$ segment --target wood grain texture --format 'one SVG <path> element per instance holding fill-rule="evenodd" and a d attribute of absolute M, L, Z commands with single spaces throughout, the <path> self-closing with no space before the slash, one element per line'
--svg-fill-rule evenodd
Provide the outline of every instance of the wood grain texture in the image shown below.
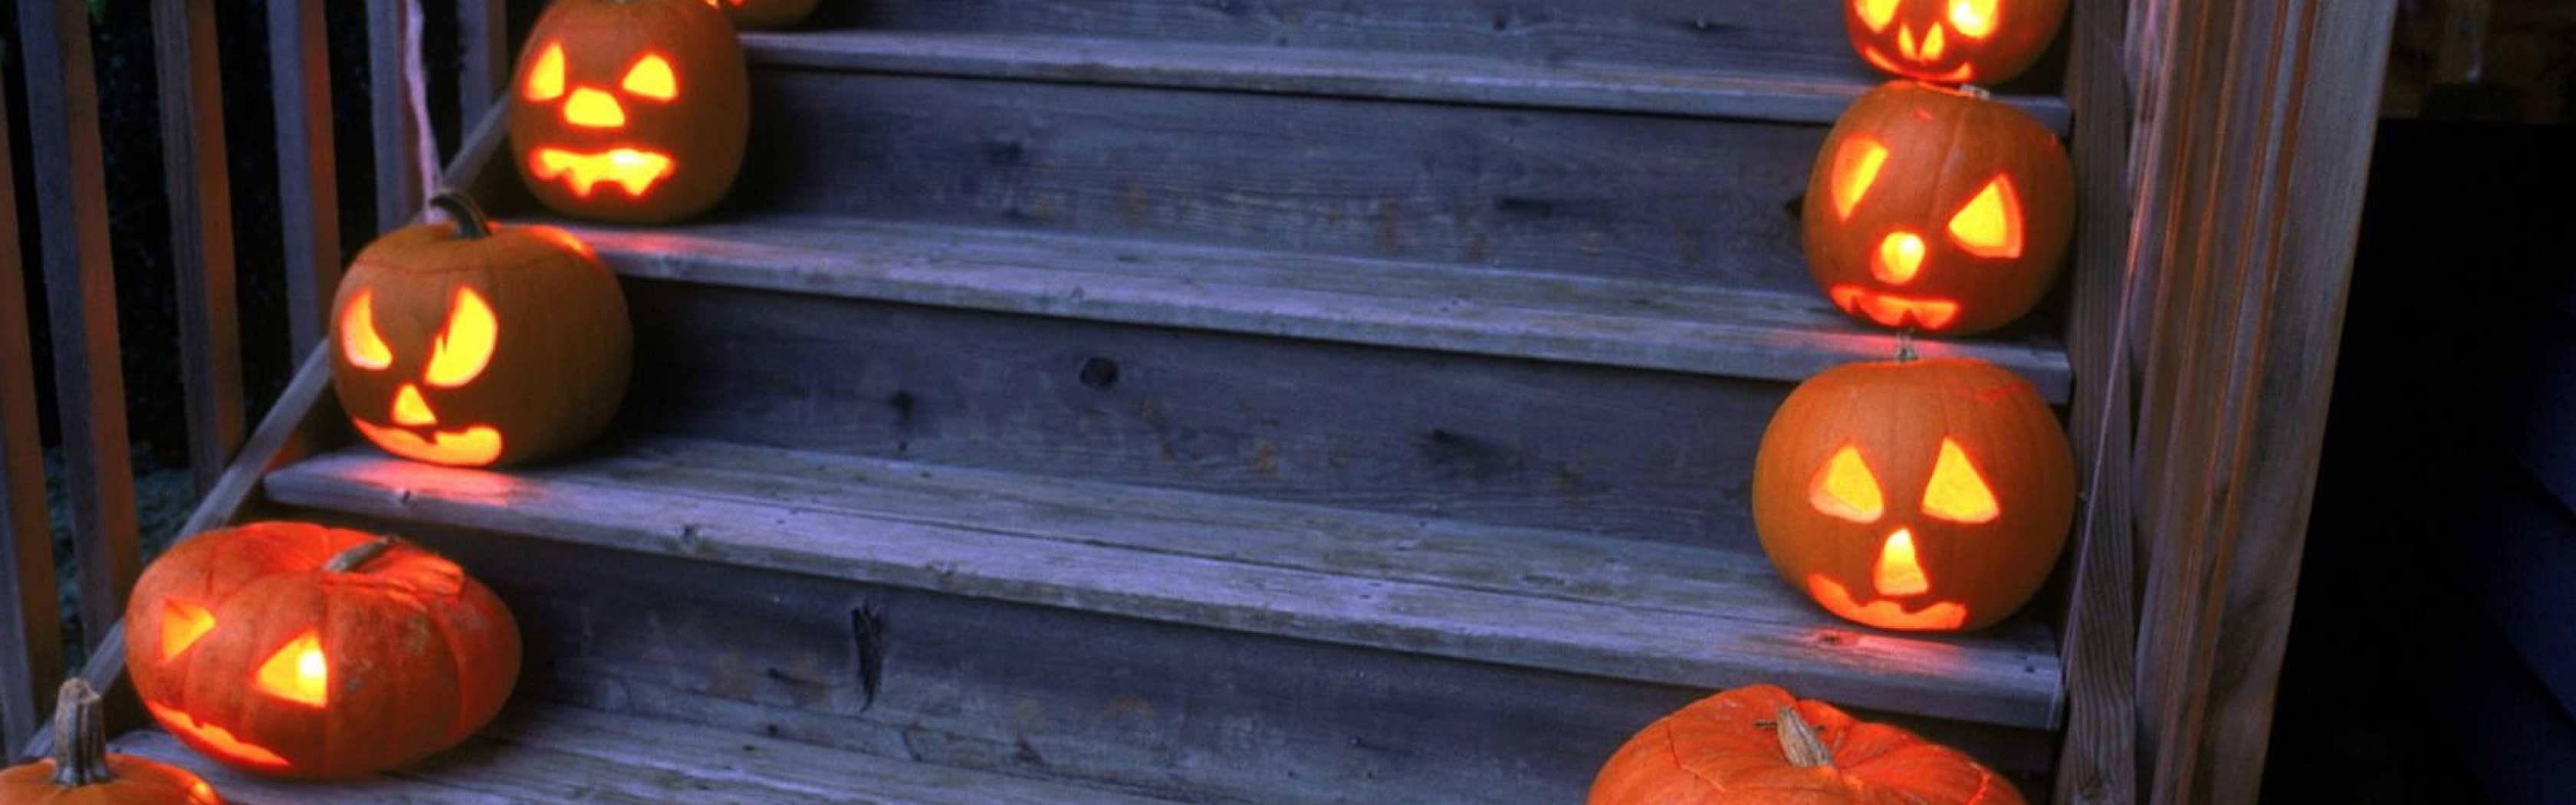
<path fill-rule="evenodd" d="M 1482 803 L 1577 801 L 1602 759 L 1638 727 L 1707 692 L 1154 622 L 563 544 L 450 532 L 415 522 L 404 527 L 493 583 L 534 635 L 523 695 L 791 739 L 900 759 L 1143 789 L 1194 801 Z M 2043 768 L 2049 739 L 2039 732 L 1897 716 L 1897 722 L 1967 747 L 2006 769 Z M 548 569 L 583 566 L 578 585 Z"/>
<path fill-rule="evenodd" d="M 466 121 L 482 120 L 505 99 L 514 56 L 510 47 L 509 17 L 506 0 L 457 0 L 458 57 L 460 68 L 457 85 L 459 117 Z"/>
<path fill-rule="evenodd" d="M 232 805 L 293 805 L 315 802 L 402 803 L 408 805 L 661 805 L 678 802 L 722 802 L 740 805 L 801 805 L 824 802 L 858 805 L 1149 805 L 1157 800 L 1040 781 L 891 760 L 774 739 L 570 707 L 521 702 L 478 737 L 423 764 L 360 780 L 317 784 L 280 781 L 249 775 L 209 762 L 158 730 L 126 734 L 110 744 L 112 750 L 175 764 L 206 777 Z"/>
<path fill-rule="evenodd" d="M 1890 359 L 1898 350 L 1894 335 L 1854 324 L 1815 293 L 1744 292 L 1703 282 L 1625 280 L 1032 234 L 1010 231 L 763 216 L 716 224 L 640 231 L 568 225 L 605 256 L 614 270 L 636 277 L 970 309 L 1769 380 L 1797 381 L 1844 362 Z M 2064 401 L 2069 377 L 2063 353 L 2036 335 L 2017 339 L 1918 343 L 1919 353 L 1981 358 L 2024 374 L 2050 401 Z"/>
<path fill-rule="evenodd" d="M 427 189 L 420 187 L 419 121 L 410 101 L 406 56 L 411 34 L 406 0 L 366 0 L 369 90 L 368 94 L 372 132 L 377 232 L 390 232 L 408 223 L 427 198 Z"/>
<path fill-rule="evenodd" d="M 278 158 L 279 216 L 292 355 L 300 355 L 325 341 L 327 320 L 341 267 L 339 202 L 327 44 L 322 0 L 274 0 L 266 4 L 267 38 Z"/>
<path fill-rule="evenodd" d="M 2073 12 L 2069 102 L 2080 111 L 2072 150 L 2080 192 L 2067 347 L 2078 377 L 2069 422 L 2083 485 L 2082 515 L 2066 572 L 2069 602 L 2060 641 L 2067 681 L 2065 736 L 2056 779 L 2055 800 L 2068 805 L 2124 805 L 2138 801 L 2136 730 L 2137 629 L 2131 441 L 2138 373 L 2131 352 L 2134 288 L 2124 264 L 2129 251 L 2131 84 L 2123 69 L 2127 0 L 2076 0 Z"/>
<path fill-rule="evenodd" d="M 2394 2 L 2326 3 L 2309 0 L 2207 0 L 2164 7 L 2146 90 L 2146 122 L 2137 136 L 2146 157 L 2135 187 L 2138 243 L 2130 264 L 2154 282 L 2140 409 L 2140 533 L 2150 552 L 2138 655 L 2155 661 L 2141 670 L 2142 741 L 2152 752 L 2147 780 L 2153 803 L 2251 803 L 2258 792 L 2275 690 L 2293 602 L 2337 348 Z"/>
<path fill-rule="evenodd" d="M 22 741 L 46 723 L 51 693 L 64 673 L 60 631 L 62 616 L 58 595 L 47 500 L 32 344 L 35 334 L 28 316 L 24 254 L 19 237 L 17 196 L 9 108 L 0 103 L 0 646 L 9 647 L 0 651 L 0 757 L 15 758 Z M 16 71 L 0 64 L 0 76 Z"/>
<path fill-rule="evenodd" d="M 233 246 L 231 200 L 213 0 L 155 0 L 152 7 L 162 126 L 162 144 L 170 216 L 190 465 L 200 494 L 211 489 L 245 436 L 246 420 Z"/>
<path fill-rule="evenodd" d="M 43 261 L 62 452 L 82 601 L 85 644 L 96 650 L 114 622 L 140 568 L 140 550 L 126 422 L 102 147 L 100 142 L 87 6 L 78 0 L 30 0 L 17 5 L 19 40 L 27 83 L 31 164 Z"/>
<path fill-rule="evenodd" d="M 1863 70 L 1835 70 L 1817 75 L 1640 68 L 1633 66 L 1528 62 L 1434 51 L 1382 51 L 909 31 L 828 31 L 743 35 L 747 53 L 756 64 L 883 73 L 1387 99 L 1830 124 L 1856 98 L 1886 78 Z M 2011 95 L 2002 98 L 2030 112 L 2053 131 L 2066 131 L 2066 104 L 2052 96 Z"/>
<path fill-rule="evenodd" d="M 654 391 L 629 398 L 620 432 L 670 434 L 780 447 L 1204 491 L 1373 511 L 1750 550 L 1748 461 L 1786 384 L 907 306 L 702 286 L 636 282 L 627 287 L 638 335 L 635 388 Z"/>
<path fill-rule="evenodd" d="M 641 446 L 656 458 L 603 460 L 510 475 L 429 468 L 358 450 L 296 464 L 269 477 L 269 495 L 292 505 L 794 572 L 1145 619 L 1664 684 L 1717 687 L 1763 678 L 1856 706 L 2021 726 L 2045 726 L 2056 695 L 2055 654 L 2044 633 L 2027 627 L 1955 640 L 1866 633 L 1834 622 L 1764 575 L 1758 559 L 1636 547 L 1637 558 L 1563 539 L 1482 533 L 1465 525 L 1407 526 L 1401 518 L 1358 518 L 1326 508 L 1242 504 L 1222 497 L 970 472 L 951 480 L 927 465 L 811 456 L 699 443 Z"/>
<path fill-rule="evenodd" d="M 1804 125 L 1085 85 L 768 70 L 754 83 L 752 150 L 728 204 L 729 209 L 982 226 L 1562 273 L 1711 283 L 1749 290 L 1813 293 L 1794 214 L 1824 130 Z"/>

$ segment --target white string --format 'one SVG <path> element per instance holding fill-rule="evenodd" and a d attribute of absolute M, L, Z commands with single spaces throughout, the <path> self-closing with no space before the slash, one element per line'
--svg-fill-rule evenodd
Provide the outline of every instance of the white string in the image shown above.
<path fill-rule="evenodd" d="M 421 0 L 408 0 L 406 4 L 407 22 L 405 53 L 408 102 L 411 108 L 411 123 L 416 141 L 416 169 L 419 175 L 418 186 L 425 197 L 439 191 L 439 150 L 427 108 L 427 80 L 423 42 L 424 18 Z"/>

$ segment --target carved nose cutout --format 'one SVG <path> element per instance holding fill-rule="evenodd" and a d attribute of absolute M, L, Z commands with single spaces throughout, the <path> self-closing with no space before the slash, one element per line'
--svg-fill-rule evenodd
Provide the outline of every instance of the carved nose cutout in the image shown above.
<path fill-rule="evenodd" d="M 1900 528 L 1884 540 L 1873 570 L 1873 587 L 1880 596 L 1912 596 L 1929 591 L 1930 585 L 1918 560 L 1915 543 L 1909 529 Z"/>
<path fill-rule="evenodd" d="M 1913 232 L 1899 231 L 1890 234 L 1884 239 L 1871 263 L 1872 275 L 1881 281 L 1898 286 L 1907 285 L 1919 274 L 1927 249 L 1922 238 Z"/>
<path fill-rule="evenodd" d="M 399 388 L 393 404 L 392 418 L 396 424 L 404 426 L 426 426 L 438 424 L 438 419 L 426 403 L 416 385 L 406 383 Z"/>
<path fill-rule="evenodd" d="M 574 90 L 570 98 L 564 105 L 564 117 L 567 122 L 577 126 L 591 128 L 621 128 L 627 123 L 622 106 L 613 96 L 606 92 L 588 87 L 583 87 Z"/>

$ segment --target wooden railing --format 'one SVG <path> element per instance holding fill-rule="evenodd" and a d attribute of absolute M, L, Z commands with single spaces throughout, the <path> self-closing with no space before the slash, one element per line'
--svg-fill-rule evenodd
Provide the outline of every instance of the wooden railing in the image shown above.
<path fill-rule="evenodd" d="M 111 682 L 122 655 L 114 625 L 143 560 L 129 448 L 108 201 L 88 4 L 83 0 L 22 0 L 15 4 L 19 36 L 0 71 L 25 77 L 26 163 L 11 164 L 11 110 L 0 104 L 0 541 L 0 713 L 0 747 L 15 757 L 34 734 L 66 669 L 43 460 L 34 352 L 24 271 L 40 271 L 54 364 L 55 404 L 88 666 L 82 675 Z M 256 467 L 227 474 L 238 455 L 273 455 L 296 436 L 289 427 L 248 434 L 229 148 L 275 148 L 285 310 L 289 354 L 309 357 L 326 336 L 328 309 L 343 259 L 333 97 L 323 0 L 271 0 L 265 21 L 276 132 L 274 144 L 227 141 L 224 122 L 223 60 L 212 0 L 154 0 L 150 3 L 175 285 L 189 468 L 204 506 L 182 532 L 209 525 L 207 510 L 235 511 L 256 482 Z M 378 232 L 409 220 L 423 198 L 404 43 L 411 37 L 406 0 L 369 0 L 366 8 Z M 429 7 L 456 12 L 458 41 L 421 43 L 437 54 L 455 53 L 465 69 L 456 84 L 457 107 L 468 122 L 483 116 L 507 71 L 507 20 L 503 0 L 461 0 Z M 327 391 L 327 376 L 309 358 L 278 406 L 302 408 Z M 32 180 L 36 255 L 21 249 L 17 173 Z"/>

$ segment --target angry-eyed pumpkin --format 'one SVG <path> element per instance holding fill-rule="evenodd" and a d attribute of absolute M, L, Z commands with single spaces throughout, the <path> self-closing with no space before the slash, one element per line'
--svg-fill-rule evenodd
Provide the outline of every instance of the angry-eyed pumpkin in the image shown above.
<path fill-rule="evenodd" d="M 749 74 L 733 24 L 725 14 L 702 0 L 556 0 L 535 23 L 518 62 L 510 95 L 510 139 L 514 160 L 526 185 L 549 209 L 575 217 L 619 223 L 667 223 L 700 214 L 715 205 L 733 185 L 744 155 L 749 131 Z"/>
<path fill-rule="evenodd" d="M 1856 318 L 1890 328 L 1918 328 L 1929 333 L 1967 334 L 1991 330 L 2016 320 L 2038 304 L 2055 280 L 2073 234 L 2075 192 L 2071 165 L 2055 136 L 2024 112 L 1971 92 L 1900 80 L 1875 89 L 1854 102 L 1829 133 L 1811 175 L 1801 221 L 1811 275 L 1834 305 Z"/>
<path fill-rule="evenodd" d="M 1852 44 L 1866 62 L 1898 76 L 1949 84 L 1997 84 L 2019 75 L 2045 52 L 2054 39 L 2067 10 L 2068 0 L 1844 0 L 1847 28 Z"/>
<path fill-rule="evenodd" d="M 83 680 L 75 676 L 60 685 L 52 727 L 52 748 L 47 758 L 0 771 L 0 805 L 223 805 L 212 787 L 190 771 L 144 758 L 107 752 L 99 695 Z"/>
<path fill-rule="evenodd" d="M 263 522 L 201 534 L 174 547 L 141 574 L 127 609 L 125 644 L 128 673 L 148 712 L 168 731 L 200 754 L 251 772 L 297 778 L 345 778 L 375 773 L 424 758 L 471 735 L 495 715 L 514 687 L 522 653 L 516 621 L 493 594 L 445 558 L 392 538 L 304 523 Z"/>
<path fill-rule="evenodd" d="M 710 4 L 725 10 L 739 28 L 747 30 L 778 30 L 792 28 L 803 23 L 815 8 L 819 0 L 705 0 Z"/>
<path fill-rule="evenodd" d="M 2073 455 L 2054 415 L 2028 382 L 2006 370 L 1976 359 L 1912 360 L 1902 355 L 1898 361 L 1849 364 L 1822 372 L 1799 385 L 1773 414 L 1757 453 L 1751 494 L 1757 534 L 1773 565 L 1790 584 L 1839 617 L 1891 630 L 1954 631 L 1991 626 L 2026 602 L 2045 581 L 2063 546 L 2076 509 Z"/>
<path fill-rule="evenodd" d="M 342 280 L 334 307 L 333 382 L 338 398 L 359 433 L 386 451 L 413 460 L 456 466 L 493 466 L 542 459 L 579 445 L 605 429 L 622 398 L 631 368 L 631 328 L 619 283 L 588 248 L 566 232 L 542 226 L 496 226 L 462 196 L 443 195 L 430 202 L 451 216 L 452 224 L 426 223 L 395 231 L 366 246 Z"/>
<path fill-rule="evenodd" d="M 1926 740 L 1898 727 L 1859 721 L 1824 701 L 1801 700 L 1775 685 L 1756 685 L 1726 691 L 1698 701 L 1642 729 L 1603 765 L 1588 796 L 1587 805 L 1733 805 L 1869 803 L 1873 805 L 2023 805 L 2013 784 L 1961 752 Z"/>

